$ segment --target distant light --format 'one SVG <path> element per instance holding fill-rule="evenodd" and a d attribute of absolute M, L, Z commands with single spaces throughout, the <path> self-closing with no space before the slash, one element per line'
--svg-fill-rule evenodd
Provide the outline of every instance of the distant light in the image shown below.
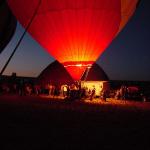
<path fill-rule="evenodd" d="M 67 64 L 69 65 L 64 65 L 64 67 L 84 67 L 91 68 L 92 66 L 92 64 L 70 64 L 72 65 Z"/>
<path fill-rule="evenodd" d="M 91 65 L 87 67 L 89 69 L 93 66 Z"/>
<path fill-rule="evenodd" d="M 74 66 L 81 67 L 82 67 L 82 64 L 77 64 Z"/>

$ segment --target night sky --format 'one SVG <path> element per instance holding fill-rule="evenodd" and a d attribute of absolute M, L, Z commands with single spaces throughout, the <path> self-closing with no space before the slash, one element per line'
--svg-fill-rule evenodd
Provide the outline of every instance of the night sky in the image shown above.
<path fill-rule="evenodd" d="M 97 61 L 97 62 L 104 70 L 108 76 L 112 80 L 133 80 L 146 81 L 150 81 L 150 0 L 142 0 L 140 4 L 133 17 L 129 21 L 128 23 L 118 36 L 116 37 Z M 8 66 L 4 74 L 9 75 L 13 73 L 11 72 L 16 72 L 18 76 L 25 76 L 34 77 L 38 76 L 43 69 L 54 60 L 35 40 L 31 38 L 28 33 L 23 40 L 20 46 L 16 52 L 15 55 Z M 15 46 L 23 31 L 23 28 L 18 24 L 16 32 L 13 38 L 6 48 L 0 55 L 0 70 L 3 66 L 10 55 Z"/>

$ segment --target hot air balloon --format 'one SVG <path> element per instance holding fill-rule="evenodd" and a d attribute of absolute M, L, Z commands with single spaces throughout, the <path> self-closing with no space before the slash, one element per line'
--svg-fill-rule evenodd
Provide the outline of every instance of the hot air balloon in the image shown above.
<path fill-rule="evenodd" d="M 11 39 L 15 31 L 17 22 L 15 18 L 12 14 L 8 6 L 6 1 L 4 0 L 0 0 L 0 53 L 2 52 Z"/>
<path fill-rule="evenodd" d="M 85 68 L 90 68 L 92 65 L 100 56 L 106 48 L 122 29 L 132 15 L 136 8 L 138 0 L 41 0 L 41 4 L 38 11 L 36 16 L 33 21 L 28 31 L 48 52 L 64 66 L 73 78 L 75 80 L 79 80 L 84 72 Z M 12 11 L 22 25 L 26 27 L 30 20 L 40 0 L 9 0 L 8 3 Z"/>

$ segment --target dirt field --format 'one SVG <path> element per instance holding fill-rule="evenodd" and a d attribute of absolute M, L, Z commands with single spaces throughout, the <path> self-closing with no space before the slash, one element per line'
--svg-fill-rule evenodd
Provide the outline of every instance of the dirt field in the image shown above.
<path fill-rule="evenodd" d="M 76 102 L 65 101 L 61 99 L 51 99 L 48 97 L 44 97 L 26 96 L 22 97 L 16 96 L 0 96 L 0 124 L 1 150 L 34 150 L 57 149 L 88 149 L 86 148 L 95 149 L 133 149 L 150 150 L 150 103 L 146 102 L 123 101 L 108 99 L 106 103 L 99 100 L 88 101 L 90 100 L 82 101 L 74 101 Z"/>

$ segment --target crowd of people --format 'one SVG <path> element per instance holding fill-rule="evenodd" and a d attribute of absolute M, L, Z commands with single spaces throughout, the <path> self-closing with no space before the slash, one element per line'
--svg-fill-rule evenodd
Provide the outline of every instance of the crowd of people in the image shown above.
<path fill-rule="evenodd" d="M 77 100 L 86 99 L 93 100 L 96 96 L 96 89 L 94 85 L 93 86 L 93 87 L 89 89 L 88 87 L 81 87 L 81 85 L 76 83 L 73 83 L 69 85 L 65 84 L 66 85 L 56 85 L 48 83 L 43 85 L 32 83 L 26 82 L 23 80 L 19 80 L 19 82 L 7 83 L 0 84 L 0 94 L 16 94 L 21 96 L 32 95 L 47 95 L 53 97 L 51 98 L 56 98 L 59 96 L 60 96 L 66 99 L 73 100 Z M 132 95 L 132 98 L 135 94 L 139 93 L 139 89 L 133 88 L 134 87 L 129 87 L 122 85 L 121 87 L 116 90 L 113 90 L 113 94 L 112 95 L 112 91 L 108 91 L 102 90 L 100 93 L 98 98 L 102 100 L 106 101 L 106 98 L 112 98 L 110 97 L 120 100 L 118 99 L 125 100 L 131 98 Z M 142 100 L 145 101 L 146 101 L 145 97 L 143 95 Z"/>
<path fill-rule="evenodd" d="M 115 99 L 128 100 L 145 101 L 144 102 L 148 100 L 148 96 L 147 98 L 146 95 L 145 96 L 144 91 L 142 91 L 139 87 L 135 86 L 127 86 L 123 85 L 115 91 L 114 97 Z"/>
<path fill-rule="evenodd" d="M 50 96 L 54 98 L 56 98 L 59 96 L 63 97 L 66 99 L 74 100 L 85 99 L 93 100 L 94 99 L 96 95 L 95 96 L 96 91 L 95 87 L 93 84 L 93 88 L 88 89 L 88 87 L 82 87 L 81 89 L 81 85 L 77 82 L 67 85 L 68 84 L 59 85 L 49 84 L 51 83 L 44 84 L 42 85 L 34 83 L 26 82 L 23 80 L 19 80 L 19 82 L 7 83 L 0 84 L 0 94 L 14 94 L 22 96 L 33 95 L 46 95 Z M 101 95 L 102 100 L 105 96 L 105 92 L 102 92 Z"/>

